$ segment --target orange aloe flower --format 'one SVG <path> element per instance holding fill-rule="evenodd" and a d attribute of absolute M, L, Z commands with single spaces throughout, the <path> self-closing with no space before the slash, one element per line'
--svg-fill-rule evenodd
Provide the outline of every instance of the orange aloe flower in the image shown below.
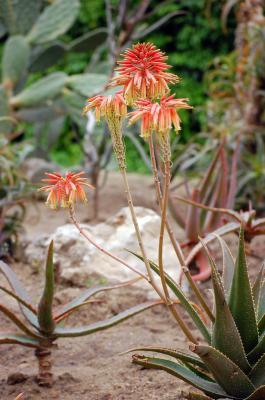
<path fill-rule="evenodd" d="M 141 136 L 148 140 L 153 131 L 161 135 L 167 134 L 172 127 L 172 125 L 177 133 L 181 129 L 180 124 L 181 121 L 177 111 L 180 109 L 188 109 L 193 108 L 187 104 L 188 99 L 183 98 L 181 99 L 175 99 L 173 94 L 169 97 L 163 96 L 160 101 L 154 103 L 146 99 L 142 99 L 136 102 L 138 109 L 130 113 L 129 116 L 131 117 L 129 123 L 132 124 L 136 122 L 137 120 L 141 120 Z"/>
<path fill-rule="evenodd" d="M 127 108 L 125 100 L 122 94 L 122 90 L 121 90 L 112 95 L 105 96 L 101 95 L 97 95 L 93 97 L 88 99 L 83 111 L 86 113 L 91 109 L 95 109 L 96 120 L 99 121 L 101 117 L 105 117 L 107 120 L 115 118 L 121 119 L 126 117 L 127 112 Z"/>
<path fill-rule="evenodd" d="M 41 181 L 49 184 L 40 188 L 39 191 L 49 192 L 46 202 L 47 205 L 54 209 L 61 207 L 65 208 L 69 206 L 79 200 L 86 203 L 87 199 L 86 194 L 82 186 L 93 188 L 93 186 L 89 184 L 87 179 L 81 176 L 85 174 L 83 172 L 75 173 L 67 172 L 64 178 L 60 173 L 45 173 L 48 177 L 48 179 L 44 179 Z"/>
<path fill-rule="evenodd" d="M 148 98 L 153 99 L 164 95 L 169 92 L 168 84 L 178 82 L 179 80 L 178 76 L 165 71 L 172 67 L 166 63 L 167 58 L 161 50 L 157 49 L 156 46 L 150 43 L 138 43 L 131 49 L 126 50 L 121 61 L 117 61 L 119 66 L 116 70 L 118 71 L 118 75 L 112 79 L 110 86 L 124 86 L 124 95 L 128 104 L 132 105 L 138 98 Z"/>

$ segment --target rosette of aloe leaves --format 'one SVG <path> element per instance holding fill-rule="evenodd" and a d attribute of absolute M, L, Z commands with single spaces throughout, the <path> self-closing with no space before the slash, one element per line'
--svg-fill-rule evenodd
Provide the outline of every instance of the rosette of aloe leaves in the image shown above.
<path fill-rule="evenodd" d="M 163 370 L 190 384 L 205 394 L 190 393 L 190 399 L 227 399 L 250 400 L 265 400 L 265 284 L 263 276 L 264 267 L 262 266 L 253 283 L 250 282 L 244 247 L 244 234 L 241 228 L 238 247 L 237 257 L 235 262 L 224 240 L 218 237 L 222 248 L 223 260 L 223 273 L 219 273 L 216 265 L 207 248 L 205 247 L 212 270 L 212 282 L 214 297 L 214 314 L 209 340 L 203 340 L 190 344 L 188 352 L 152 346 L 133 349 L 133 351 L 144 351 L 166 355 L 167 357 L 133 354 L 133 362 L 147 368 Z M 172 288 L 176 286 L 170 276 L 166 275 L 168 285 Z M 159 274 L 159 268 L 152 263 L 152 268 Z"/>
<path fill-rule="evenodd" d="M 0 260 L 0 272 L 4 275 L 11 286 L 12 290 L 7 289 L 5 286 L 0 286 L 0 290 L 4 292 L 11 298 L 17 300 L 22 314 L 19 318 L 9 305 L 0 304 L 0 312 L 4 314 L 16 327 L 20 331 L 8 332 L 0 332 L 0 344 L 15 344 L 28 347 L 35 349 L 35 354 L 38 360 L 39 370 L 37 378 L 39 385 L 44 386 L 51 386 L 53 383 L 52 362 L 52 351 L 55 346 L 55 342 L 60 338 L 81 337 L 103 330 L 107 329 L 153 306 L 162 302 L 158 300 L 150 301 L 132 307 L 106 319 L 102 320 L 82 326 L 68 326 L 64 324 L 67 317 L 86 305 L 98 301 L 90 298 L 99 293 L 124 287 L 130 285 L 140 278 L 121 283 L 96 286 L 88 289 L 83 292 L 77 297 L 68 303 L 57 308 L 53 307 L 54 290 L 53 241 L 49 247 L 46 261 L 45 276 L 45 282 L 42 295 L 38 303 L 37 307 L 34 306 L 29 295 L 20 282 L 17 276 L 9 266 Z"/>

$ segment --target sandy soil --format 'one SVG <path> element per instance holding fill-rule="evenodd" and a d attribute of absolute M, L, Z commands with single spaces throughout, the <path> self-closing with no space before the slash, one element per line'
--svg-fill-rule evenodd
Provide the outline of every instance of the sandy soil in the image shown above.
<path fill-rule="evenodd" d="M 179 400 L 184 398 L 183 393 L 187 393 L 189 387 L 173 377 L 163 372 L 151 370 L 143 370 L 139 366 L 131 364 L 131 358 L 130 354 L 120 355 L 120 353 L 136 346 L 153 344 L 175 348 L 187 348 L 187 342 L 164 306 L 160 305 L 126 322 L 107 331 L 76 339 L 63 339 L 58 342 L 58 349 L 54 350 L 54 363 L 55 385 L 50 389 L 42 389 L 34 381 L 37 365 L 33 350 L 9 345 L 0 347 L 1 368 L 0 395 L 1 400 L 13 400 L 20 392 L 24 392 L 26 400 L 49 399 L 74 400 Z M 145 293 L 139 289 L 131 287 L 114 292 L 110 292 L 102 297 L 103 303 L 90 305 L 66 322 L 70 324 L 91 322 L 114 314 L 132 305 L 145 301 Z M 28 237 L 34 237 L 41 233 L 51 233 L 58 226 L 68 221 L 65 211 L 54 212 L 52 216 L 50 211 L 45 208 L 42 203 L 38 203 L 36 207 L 30 207 L 25 224 L 25 231 Z M 99 220 L 104 220 L 125 205 L 125 197 L 122 190 L 120 180 L 115 173 L 111 177 L 101 193 Z M 19 263 L 14 263 L 13 268 L 36 300 L 41 291 L 43 271 L 37 272 L 27 265 Z M 135 205 L 140 205 L 151 208 L 155 207 L 154 197 L 150 195 L 151 178 L 132 175 L 130 181 L 135 193 Z M 84 289 L 67 287 L 59 284 L 57 288 L 56 305 L 71 299 L 73 292 L 78 293 Z M 12 380 L 12 373 L 23 373 L 25 381 L 14 384 L 7 384 L 8 377 Z M 12 327 L 9 321 L 0 314 L 1 330 L 11 331 Z M 88 212 L 86 207 L 78 210 L 82 221 L 90 220 L 92 214 Z M 260 255 L 265 254 L 263 242 L 258 244 Z M 202 285 L 207 296 L 209 284 Z M 257 262 L 252 262 L 253 272 Z M 12 303 L 12 308 L 17 309 L 16 304 Z M 1 284 L 5 281 L 0 277 Z M 3 301 L 7 300 L 2 296 Z"/>

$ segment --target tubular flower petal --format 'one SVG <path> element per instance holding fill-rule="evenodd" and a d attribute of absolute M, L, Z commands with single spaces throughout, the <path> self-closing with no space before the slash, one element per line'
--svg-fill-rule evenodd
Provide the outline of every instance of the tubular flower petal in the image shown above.
<path fill-rule="evenodd" d="M 39 191 L 49 192 L 46 202 L 47 205 L 54 209 L 61 207 L 66 208 L 73 204 L 78 200 L 85 202 L 87 201 L 86 193 L 85 192 L 83 186 L 93 188 L 93 186 L 89 184 L 87 178 L 81 177 L 85 174 L 84 172 L 74 173 L 69 172 L 64 177 L 58 173 L 45 173 L 49 178 L 41 180 L 49 185 L 40 188 Z"/>
<path fill-rule="evenodd" d="M 130 119 L 129 123 L 132 124 L 141 119 L 141 136 L 147 139 L 154 131 L 160 135 L 166 135 L 172 127 L 172 125 L 177 133 L 181 129 L 180 125 L 181 121 L 178 113 L 178 109 L 188 109 L 193 108 L 187 104 L 188 99 L 175 99 L 173 94 L 169 97 L 163 96 L 159 102 L 152 103 L 151 101 L 146 99 L 142 99 L 136 102 L 138 109 L 130 113 L 129 112 Z"/>
<path fill-rule="evenodd" d="M 122 120 L 126 117 L 127 113 L 127 106 L 124 98 L 121 91 L 117 91 L 114 95 L 105 96 L 99 95 L 93 97 L 88 100 L 87 104 L 84 109 L 84 113 L 85 113 L 94 108 L 95 110 L 96 119 L 99 120 L 102 116 L 106 119 L 110 132 L 113 146 L 117 159 L 120 168 L 125 168 L 126 162 L 125 149 L 122 136 Z"/>
<path fill-rule="evenodd" d="M 127 108 L 125 100 L 122 94 L 122 91 L 119 91 L 112 95 L 105 96 L 101 95 L 97 95 L 93 97 L 88 99 L 83 111 L 86 113 L 91 109 L 95 109 L 95 115 L 98 122 L 102 116 L 108 120 L 115 118 L 120 120 L 126 116 L 127 112 Z"/>
<path fill-rule="evenodd" d="M 124 95 L 129 105 L 131 105 L 137 100 L 141 98 L 145 99 L 146 98 L 154 99 L 163 96 L 169 92 L 168 84 L 178 82 L 179 80 L 178 76 L 165 71 L 172 67 L 166 63 L 168 57 L 151 43 L 138 43 L 131 49 L 127 49 L 124 54 L 122 60 L 118 62 L 119 67 L 116 69 L 119 75 L 112 79 L 110 86 L 124 86 Z"/>

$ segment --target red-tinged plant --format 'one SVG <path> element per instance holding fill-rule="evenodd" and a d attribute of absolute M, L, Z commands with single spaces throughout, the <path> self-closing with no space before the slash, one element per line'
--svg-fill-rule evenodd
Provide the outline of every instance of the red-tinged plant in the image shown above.
<path fill-rule="evenodd" d="M 216 265 L 205 246 L 211 268 L 214 299 L 214 309 L 211 330 L 207 326 L 209 336 L 204 336 L 196 343 L 192 343 L 189 347 L 190 351 L 186 352 L 176 349 L 172 349 L 154 346 L 140 347 L 130 351 L 139 351 L 157 353 L 157 356 L 133 355 L 133 362 L 147 368 L 162 370 L 182 380 L 203 392 L 205 396 L 198 393 L 190 393 L 190 399 L 203 400 L 219 399 L 226 400 L 230 399 L 239 400 L 265 400 L 265 376 L 264 372 L 265 360 L 265 299 L 264 264 L 261 268 L 254 282 L 250 282 L 248 275 L 248 270 L 244 246 L 243 230 L 241 230 L 239 241 L 237 258 L 235 262 L 228 247 L 222 238 L 218 237 L 223 253 L 223 275 L 219 273 Z M 165 276 L 173 292 L 176 284 L 170 276 Z M 159 273 L 159 267 L 152 263 L 155 272 Z M 160 357 L 166 354 L 167 358 Z"/>
<path fill-rule="evenodd" d="M 19 281 L 16 275 L 8 265 L 0 260 L 0 270 L 8 281 L 12 289 L 12 291 L 2 286 L 0 288 L 4 292 L 11 298 L 16 299 L 20 307 L 21 312 L 26 322 L 15 314 L 7 305 L 0 304 L 0 310 L 16 327 L 20 332 L 15 331 L 6 333 L 2 332 L 0 335 L 0 344 L 17 344 L 35 349 L 35 354 L 38 360 L 39 370 L 37 378 L 39 385 L 46 386 L 51 386 L 53 382 L 52 363 L 52 350 L 55 346 L 55 342 L 59 339 L 64 338 L 85 336 L 111 327 L 149 308 L 161 303 L 161 301 L 150 301 L 140 304 L 121 312 L 116 315 L 104 320 L 82 326 L 74 327 L 61 326 L 67 317 L 86 305 L 93 302 L 92 297 L 98 293 L 124 287 L 131 284 L 139 279 L 117 284 L 93 287 L 85 291 L 76 298 L 63 306 L 55 309 L 53 305 L 54 289 L 53 241 L 50 243 L 46 262 L 44 290 L 41 297 L 36 307 L 32 302 L 29 295 L 22 285 Z"/>

